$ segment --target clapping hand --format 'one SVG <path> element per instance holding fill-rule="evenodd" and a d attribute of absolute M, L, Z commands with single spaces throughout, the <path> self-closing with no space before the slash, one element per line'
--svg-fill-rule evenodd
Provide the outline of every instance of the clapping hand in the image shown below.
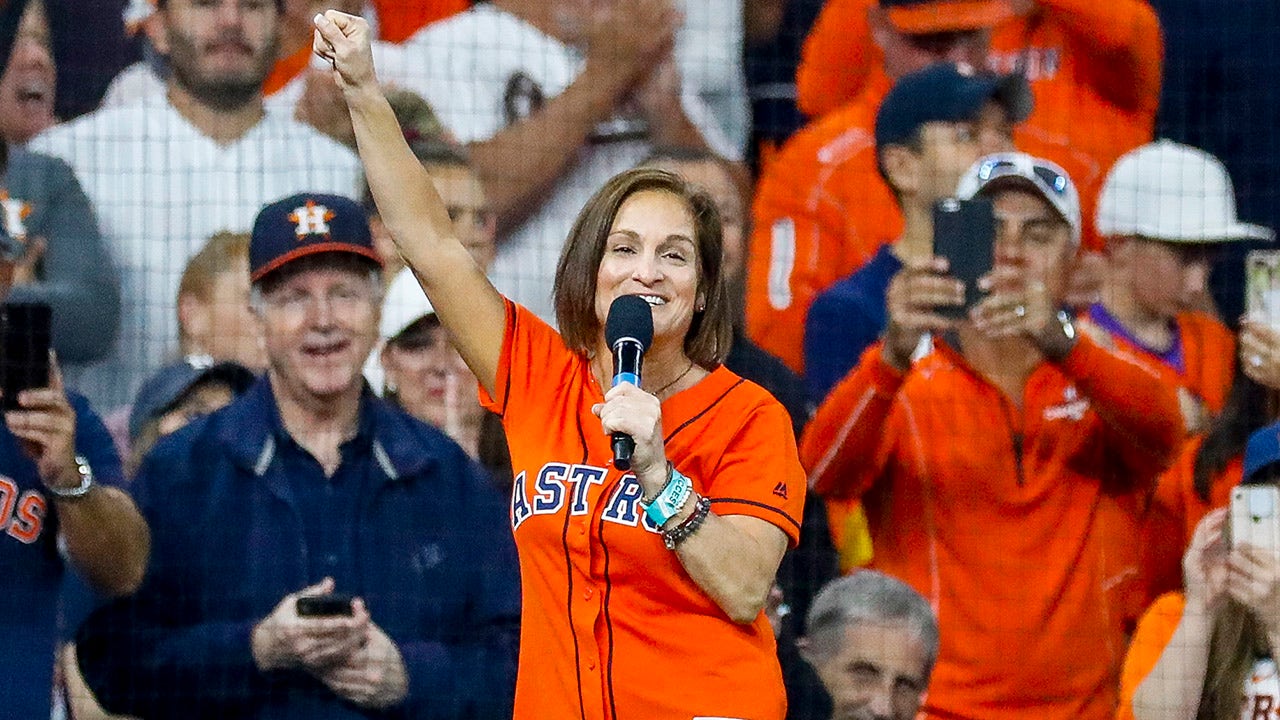
<path fill-rule="evenodd" d="M 295 107 L 294 116 L 295 120 L 310 125 L 319 131 L 345 145 L 354 148 L 356 141 L 350 115 L 343 104 L 341 90 L 337 85 L 331 72 L 309 68 L 304 77 L 304 90 Z"/>
<path fill-rule="evenodd" d="M 662 58 L 669 55 L 674 47 L 676 33 L 682 21 L 680 12 L 671 0 L 597 0 L 588 14 L 588 22 L 583 40 L 588 60 L 628 69 L 638 76 L 660 64 Z"/>

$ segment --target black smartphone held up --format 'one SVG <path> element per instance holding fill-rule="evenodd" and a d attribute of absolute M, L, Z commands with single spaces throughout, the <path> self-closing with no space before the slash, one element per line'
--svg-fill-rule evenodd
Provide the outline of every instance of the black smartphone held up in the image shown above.
<path fill-rule="evenodd" d="M 949 274 L 964 283 L 966 290 L 964 308 L 947 308 L 947 314 L 959 317 L 964 315 L 983 295 L 977 284 L 979 278 L 991 271 L 994 263 L 995 220 L 992 202 L 984 198 L 961 200 L 954 198 L 945 198 L 935 203 L 933 209 L 933 255 L 947 258 L 950 268 Z"/>
<path fill-rule="evenodd" d="M 7 411 L 18 409 L 18 394 L 24 390 L 48 387 L 50 379 L 49 357 L 51 340 L 51 323 L 52 311 L 47 303 L 6 303 L 0 307 L 0 366 L 0 407 Z"/>
<path fill-rule="evenodd" d="M 296 599 L 296 613 L 302 617 L 352 616 L 354 611 L 352 604 L 354 597 L 344 594 L 330 594 L 314 596 L 301 596 Z"/>

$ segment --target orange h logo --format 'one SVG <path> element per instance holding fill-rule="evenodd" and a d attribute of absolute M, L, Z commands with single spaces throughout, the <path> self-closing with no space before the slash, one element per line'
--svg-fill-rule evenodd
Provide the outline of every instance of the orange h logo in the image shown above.
<path fill-rule="evenodd" d="M 297 208 L 288 216 L 289 220 L 296 223 L 295 232 L 300 241 L 308 235 L 329 235 L 330 228 L 328 223 L 336 214 L 326 206 L 318 204 L 309 199 L 305 205 Z"/>
<path fill-rule="evenodd" d="M 7 190 L 0 190 L 0 213 L 2 213 L 4 227 L 11 237 L 21 240 L 26 238 L 28 232 L 25 221 L 32 211 L 31 204 L 21 199 L 11 197 Z"/>

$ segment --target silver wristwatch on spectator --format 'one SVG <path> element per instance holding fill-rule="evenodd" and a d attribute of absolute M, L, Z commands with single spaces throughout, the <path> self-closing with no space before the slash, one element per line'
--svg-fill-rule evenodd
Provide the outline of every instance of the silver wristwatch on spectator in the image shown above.
<path fill-rule="evenodd" d="M 1059 309 L 1054 319 L 1048 322 L 1043 332 L 1040 344 L 1042 350 L 1050 359 L 1055 361 L 1063 359 L 1073 349 L 1077 339 L 1077 331 L 1072 316 L 1068 311 Z"/>
<path fill-rule="evenodd" d="M 80 484 L 73 488 L 61 488 L 45 485 L 49 492 L 56 497 L 62 499 L 78 499 L 87 494 L 94 485 L 94 476 L 91 466 L 86 458 L 77 454 L 74 459 L 80 479 Z"/>

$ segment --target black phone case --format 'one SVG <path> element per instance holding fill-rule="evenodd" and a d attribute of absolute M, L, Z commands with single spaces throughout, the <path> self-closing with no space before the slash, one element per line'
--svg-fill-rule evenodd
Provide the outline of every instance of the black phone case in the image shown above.
<path fill-rule="evenodd" d="M 993 204 L 983 197 L 966 200 L 946 198 L 935 203 L 933 210 L 933 255 L 947 258 L 950 268 L 949 274 L 964 283 L 966 290 L 964 308 L 948 309 L 950 315 L 961 316 L 980 300 L 984 293 L 978 289 L 977 280 L 992 270 L 994 261 L 995 221 Z"/>
<path fill-rule="evenodd" d="M 20 392 L 27 389 L 42 388 L 49 386 L 49 356 L 51 340 L 51 307 L 42 303 L 7 303 L 0 307 L 0 360 L 0 407 L 6 410 L 16 409 Z"/>
<path fill-rule="evenodd" d="M 299 616 L 306 617 L 339 616 L 349 616 L 353 615 L 352 596 L 340 594 L 331 594 L 319 596 L 301 596 L 296 599 L 296 611 Z"/>

